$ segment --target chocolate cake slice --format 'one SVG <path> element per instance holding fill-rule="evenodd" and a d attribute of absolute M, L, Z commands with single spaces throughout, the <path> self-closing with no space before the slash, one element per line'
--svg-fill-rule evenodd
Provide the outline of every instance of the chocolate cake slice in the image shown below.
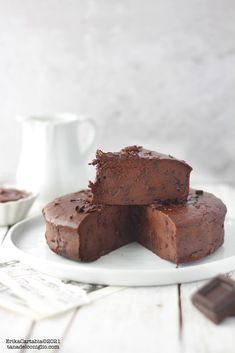
<path fill-rule="evenodd" d="M 141 147 L 135 146 L 131 146 L 123 149 L 119 152 L 114 153 L 108 152 L 106 153 L 98 150 L 96 154 L 96 158 L 91 164 L 96 165 L 97 173 L 95 183 L 90 182 L 89 186 L 93 193 L 93 204 L 120 205 L 145 205 L 160 201 L 165 203 L 176 202 L 182 202 L 186 200 L 189 192 L 189 178 L 192 168 L 186 163 L 171 156 L 147 150 Z"/>
<path fill-rule="evenodd" d="M 135 222 L 136 222 L 138 231 L 136 235 L 138 242 L 162 258 L 168 260 L 178 263 L 184 263 L 200 259 L 212 253 L 222 245 L 224 240 L 224 221 L 226 213 L 226 207 L 220 199 L 216 198 L 213 194 L 197 190 L 191 190 L 186 203 L 184 204 L 159 205 L 154 204 L 136 209 Z"/>
<path fill-rule="evenodd" d="M 75 260 L 88 261 L 93 261 L 106 254 L 118 248 L 131 242 L 136 241 L 162 258 L 178 263 L 193 261 L 204 257 L 214 251 L 223 244 L 224 236 L 224 220 L 226 212 L 226 208 L 222 201 L 211 194 L 200 191 L 191 190 L 186 203 L 169 205 L 154 204 L 146 206 L 108 206 L 92 205 L 91 200 L 91 191 L 85 190 L 80 192 L 64 196 L 47 205 L 43 210 L 43 214 L 46 221 L 46 239 L 51 250 L 58 254 Z"/>
<path fill-rule="evenodd" d="M 93 261 L 106 254 L 134 240 L 133 235 L 132 225 L 130 221 L 130 213 L 131 211 L 129 206 L 98 206 L 91 204 L 91 192 L 88 190 L 83 190 L 79 192 L 63 196 L 48 204 L 43 210 L 43 214 L 46 221 L 46 236 L 47 242 L 52 251 L 58 254 L 75 260 L 88 261 Z"/>

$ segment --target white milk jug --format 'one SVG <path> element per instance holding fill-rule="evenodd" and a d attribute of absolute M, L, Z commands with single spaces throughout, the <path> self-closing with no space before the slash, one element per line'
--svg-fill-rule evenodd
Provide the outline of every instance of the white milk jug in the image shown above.
<path fill-rule="evenodd" d="M 22 126 L 22 147 L 17 174 L 17 185 L 30 191 L 38 192 L 40 201 L 46 203 L 61 195 L 78 190 L 87 186 L 87 178 L 85 160 L 94 140 L 96 132 L 96 128 L 93 120 L 82 116 L 70 114 L 56 114 L 51 116 L 18 116 L 17 120 L 21 122 Z"/>

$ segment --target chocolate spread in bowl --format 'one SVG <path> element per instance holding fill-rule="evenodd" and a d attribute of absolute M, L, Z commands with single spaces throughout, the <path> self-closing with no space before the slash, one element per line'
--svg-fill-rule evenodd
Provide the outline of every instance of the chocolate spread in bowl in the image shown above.
<path fill-rule="evenodd" d="M 0 187 L 0 203 L 3 203 L 11 201 L 16 201 L 23 198 L 27 197 L 31 194 L 27 192 L 22 190 L 11 188 Z"/>

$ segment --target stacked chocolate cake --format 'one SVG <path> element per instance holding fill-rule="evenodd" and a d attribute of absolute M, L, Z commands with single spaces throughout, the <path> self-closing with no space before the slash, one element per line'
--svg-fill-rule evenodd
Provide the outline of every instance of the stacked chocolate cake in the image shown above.
<path fill-rule="evenodd" d="M 226 213 L 226 207 L 221 200 L 209 193 L 198 190 L 189 190 L 189 179 L 192 168 L 186 163 L 171 156 L 147 150 L 137 146 L 130 146 L 116 153 L 97 151 L 96 158 L 91 164 L 96 165 L 97 172 L 95 184 L 90 182 L 89 189 L 63 196 L 48 204 L 43 210 L 43 214 L 46 221 L 46 239 L 51 250 L 58 254 L 75 260 L 86 261 L 93 261 L 106 254 L 126 244 L 136 241 L 162 258 L 178 263 L 193 261 L 204 257 L 213 252 L 224 243 L 224 221 Z"/>

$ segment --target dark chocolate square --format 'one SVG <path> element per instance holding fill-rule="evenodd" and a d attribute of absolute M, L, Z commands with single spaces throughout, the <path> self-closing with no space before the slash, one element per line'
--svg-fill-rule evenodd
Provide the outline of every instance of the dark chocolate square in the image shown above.
<path fill-rule="evenodd" d="M 217 324 L 218 324 L 222 321 L 227 317 L 235 315 L 235 282 L 224 275 L 221 275 L 216 277 L 196 292 L 192 297 L 192 302 L 204 315 Z"/>

